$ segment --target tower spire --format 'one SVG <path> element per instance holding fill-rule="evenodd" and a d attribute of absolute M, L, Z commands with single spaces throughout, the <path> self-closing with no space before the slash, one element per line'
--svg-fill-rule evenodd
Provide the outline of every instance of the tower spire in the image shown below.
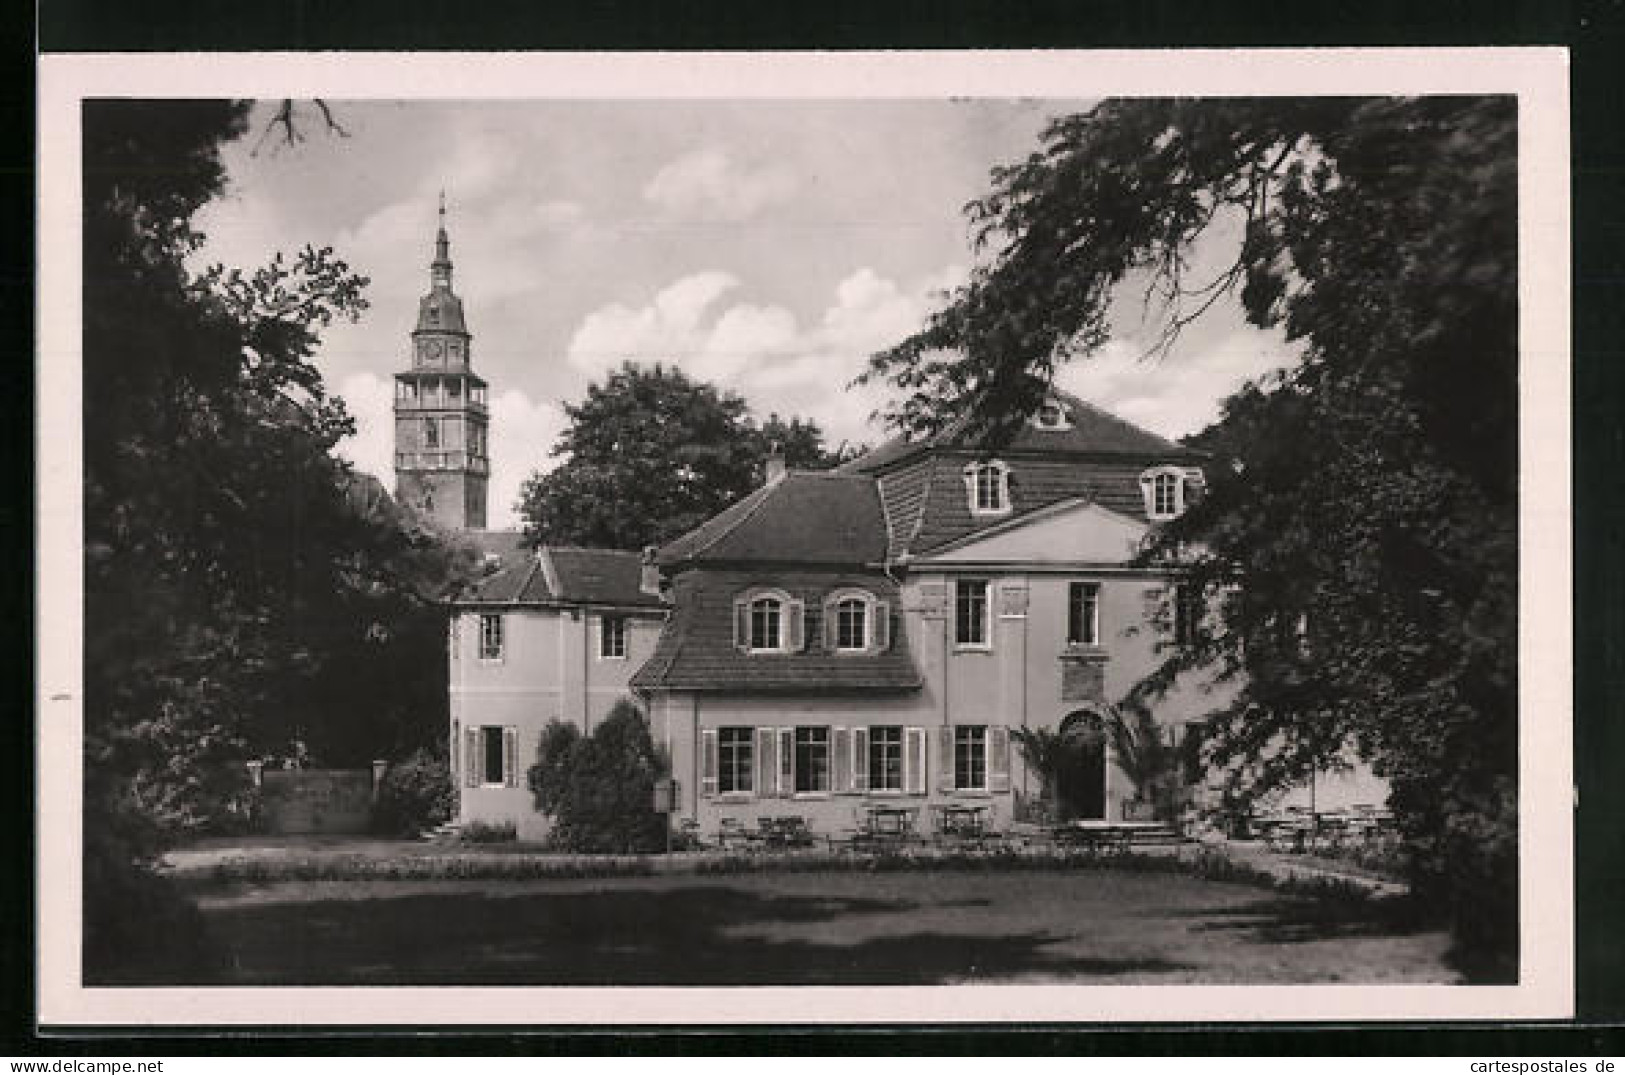
<path fill-rule="evenodd" d="M 445 193 L 443 189 L 439 193 L 438 216 L 438 224 L 435 249 L 435 258 L 431 265 L 431 282 L 438 286 L 442 285 L 449 289 L 452 275 L 452 265 L 449 253 L 449 241 L 446 229 Z"/>

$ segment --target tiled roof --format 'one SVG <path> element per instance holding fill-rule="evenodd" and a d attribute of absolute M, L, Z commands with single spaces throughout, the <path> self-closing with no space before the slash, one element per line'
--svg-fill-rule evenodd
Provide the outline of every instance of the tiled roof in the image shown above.
<path fill-rule="evenodd" d="M 675 610 L 665 625 L 653 655 L 631 678 L 633 688 L 757 693 L 820 692 L 847 690 L 914 690 L 921 682 L 908 650 L 897 587 L 879 573 L 828 571 L 723 570 L 702 568 L 681 573 L 675 581 Z M 741 654 L 733 644 L 733 602 L 738 595 L 755 587 L 779 588 L 805 603 L 805 649 L 798 654 Z M 870 655 L 837 655 L 823 651 L 821 643 L 822 601 L 833 591 L 848 587 L 862 587 L 890 605 L 891 643 L 886 652 Z"/>
<path fill-rule="evenodd" d="M 1144 461 L 1106 462 L 1075 460 L 1012 459 L 1008 464 L 1008 486 L 1012 510 L 1007 516 L 979 517 L 970 514 L 963 469 L 974 457 L 970 452 L 933 456 L 924 509 L 920 515 L 917 529 L 904 545 L 910 553 L 919 554 L 981 529 L 1006 521 L 1062 500 L 1081 497 L 1120 514 L 1145 522 L 1145 500 L 1138 479 L 1148 464 Z"/>
<path fill-rule="evenodd" d="M 458 599 L 458 603 L 501 604 L 538 604 L 552 602 L 554 598 L 548 587 L 539 559 L 533 555 L 510 562 L 474 583 Z"/>
<path fill-rule="evenodd" d="M 886 550 L 886 527 L 875 481 L 865 475 L 830 472 L 791 472 L 778 482 L 759 488 L 715 517 L 665 546 L 659 553 L 660 564 L 768 562 L 837 566 L 856 566 L 880 561 Z"/>
<path fill-rule="evenodd" d="M 658 606 L 662 604 L 660 597 L 641 591 L 641 556 L 636 553 L 614 550 L 547 546 L 540 551 L 552 561 L 560 598 L 565 601 L 626 606 Z"/>
<path fill-rule="evenodd" d="M 472 585 L 458 600 L 468 604 L 545 604 L 572 603 L 659 608 L 663 603 L 658 597 L 641 591 L 641 559 L 638 554 L 625 551 L 544 546 L 527 556 L 515 559 Z"/>
<path fill-rule="evenodd" d="M 1064 452 L 1070 455 L 1121 456 L 1195 462 L 1206 457 L 1201 453 L 1156 435 L 1065 392 L 1053 391 L 1048 395 L 1062 404 L 1067 411 L 1068 429 L 1044 430 L 1025 422 L 1008 442 L 997 451 L 1000 457 L 1028 453 Z M 977 446 L 967 438 L 968 422 L 957 421 L 931 437 L 911 440 L 899 437 L 885 443 L 839 469 L 846 473 L 878 473 L 933 448 L 973 449 Z"/>

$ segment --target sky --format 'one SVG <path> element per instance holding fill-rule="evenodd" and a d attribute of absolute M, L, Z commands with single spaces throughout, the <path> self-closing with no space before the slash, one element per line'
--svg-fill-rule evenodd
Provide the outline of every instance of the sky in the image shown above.
<path fill-rule="evenodd" d="M 331 247 L 370 282 L 366 314 L 326 330 L 315 364 L 355 417 L 359 432 L 340 446 L 342 454 L 392 487 L 392 374 L 405 369 L 418 298 L 428 291 L 439 192 L 444 189 L 455 279 L 472 334 L 473 367 L 490 383 L 491 527 L 516 528 L 518 491 L 529 474 L 557 465 L 550 451 L 566 422 L 562 407 L 623 362 L 663 362 L 743 396 L 758 419 L 773 413 L 817 420 L 830 446 L 880 442 L 887 433 L 868 418 L 886 399 L 884 387 L 847 388 L 870 354 L 908 337 L 967 273 L 973 257 L 963 206 L 990 189 L 990 170 L 1033 153 L 1048 119 L 1089 107 L 1087 100 L 979 99 L 920 100 L 592 100 L 444 102 L 328 101 L 344 137 L 326 131 L 311 111 L 294 146 L 261 134 L 269 113 L 257 108 L 247 137 L 225 148 L 229 190 L 196 220 L 209 239 L 195 260 L 250 267 L 307 244 Z M 1159 322 L 1126 296 L 1113 306 L 1113 338 L 1097 356 L 1064 368 L 1061 386 L 1164 437 L 1193 433 L 1218 417 L 1220 401 L 1247 379 L 1287 363 L 1291 352 L 1279 337 L 1250 328 L 1230 301 L 1213 308 L 1162 360 L 1142 360 Z M 1196 253 L 1194 278 L 1215 274 L 1224 261 L 1223 235 Z"/>

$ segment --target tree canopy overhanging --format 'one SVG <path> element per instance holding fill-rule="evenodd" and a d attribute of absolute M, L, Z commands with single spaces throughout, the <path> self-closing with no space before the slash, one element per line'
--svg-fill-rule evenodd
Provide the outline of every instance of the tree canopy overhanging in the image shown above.
<path fill-rule="evenodd" d="M 1167 649 L 1164 662 L 1133 694 L 1150 701 L 1185 671 L 1215 669 L 1237 689 L 1211 716 L 1210 762 L 1248 796 L 1284 787 L 1343 756 L 1361 755 L 1391 782 L 1391 803 L 1408 840 L 1415 891 L 1453 917 L 1464 952 L 1505 972 L 1517 949 L 1517 114 L 1513 97 L 1436 97 L 1411 99 L 1117 100 L 1053 122 L 1027 160 L 995 171 L 991 192 L 967 208 L 982 263 L 917 334 L 872 358 L 866 377 L 900 390 L 890 421 L 920 431 L 970 413 L 995 441 L 1040 402 L 1061 363 L 1083 361 L 1110 336 L 1109 308 L 1129 279 L 1160 296 L 1164 345 L 1212 303 L 1236 296 L 1253 325 L 1280 328 L 1303 352 L 1285 373 L 1244 386 L 1225 402 L 1222 420 L 1189 440 L 1212 453 L 1204 497 L 1147 541 L 1145 562 L 1177 563 L 1208 596 L 1213 610 L 1191 644 Z M 1214 280 L 1189 277 L 1193 244 L 1239 221 L 1233 262 Z"/>

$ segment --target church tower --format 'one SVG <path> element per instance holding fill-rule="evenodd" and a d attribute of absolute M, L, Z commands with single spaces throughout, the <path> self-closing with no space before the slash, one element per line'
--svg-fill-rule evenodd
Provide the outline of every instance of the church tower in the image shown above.
<path fill-rule="evenodd" d="M 488 415 L 486 382 L 471 371 L 471 336 L 466 327 L 461 300 L 452 291 L 452 271 L 442 192 L 434 259 L 430 265 L 431 291 L 421 299 L 416 327 L 412 333 L 410 368 L 395 375 L 395 447 L 396 499 L 449 529 L 480 530 L 486 528 L 489 463 L 487 452 Z"/>

